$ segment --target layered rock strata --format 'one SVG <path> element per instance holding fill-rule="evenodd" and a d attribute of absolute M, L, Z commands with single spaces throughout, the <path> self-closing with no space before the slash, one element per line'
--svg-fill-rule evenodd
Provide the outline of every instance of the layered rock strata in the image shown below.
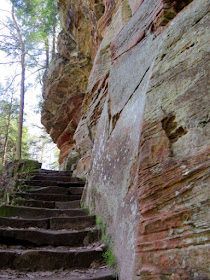
<path fill-rule="evenodd" d="M 205 0 L 183 1 L 155 0 L 89 1 L 63 1 L 59 2 L 65 31 L 75 40 L 78 51 L 91 58 L 93 65 L 87 82 L 84 86 L 85 96 L 83 100 L 81 117 L 74 127 L 69 141 L 79 157 L 79 161 L 75 167 L 74 174 L 78 176 L 85 175 L 87 180 L 83 201 L 93 211 L 105 220 L 114 243 L 114 250 L 118 263 L 120 279 L 166 280 L 209 279 L 210 275 L 208 258 L 209 250 L 209 172 L 209 114 L 210 100 L 208 92 L 209 54 L 208 34 L 209 30 L 209 1 Z M 86 16 L 81 17 L 82 11 Z M 46 121 L 46 128 L 50 121 Z M 68 150 L 66 154 L 71 158 Z M 81 37 L 84 32 L 83 42 Z"/>

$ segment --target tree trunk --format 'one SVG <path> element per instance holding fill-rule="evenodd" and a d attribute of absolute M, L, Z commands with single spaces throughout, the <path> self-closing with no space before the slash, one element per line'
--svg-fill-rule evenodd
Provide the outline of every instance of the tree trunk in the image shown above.
<path fill-rule="evenodd" d="M 46 70 L 49 66 L 49 40 L 47 37 L 45 40 L 45 45 L 46 59 Z"/>
<path fill-rule="evenodd" d="M 22 133 L 23 123 L 24 105 L 25 85 L 25 45 L 23 45 L 23 47 L 21 57 L 21 81 L 20 98 L 19 116 L 18 119 L 18 131 L 16 149 L 16 159 L 21 159 L 22 141 Z"/>
<path fill-rule="evenodd" d="M 43 160 L 44 152 L 45 144 L 44 139 L 42 142 L 41 153 L 40 161 L 42 164 Z"/>
<path fill-rule="evenodd" d="M 25 85 L 25 43 L 23 39 L 21 34 L 20 29 L 17 22 L 15 18 L 14 11 L 14 7 L 12 7 L 12 17 L 15 28 L 17 32 L 18 38 L 20 44 L 21 50 L 21 80 L 20 99 L 19 117 L 18 120 L 18 131 L 16 147 L 16 159 L 21 159 L 21 155 L 22 137 L 23 117 L 24 109 L 24 105 Z"/>
<path fill-rule="evenodd" d="M 56 41 L 55 43 L 56 39 L 55 40 L 56 36 L 56 25 L 54 25 L 53 28 L 53 38 L 52 51 L 52 57 L 54 57 L 55 53 L 55 49 Z"/>
<path fill-rule="evenodd" d="M 10 127 L 12 112 L 13 99 L 13 95 L 12 93 L 11 101 L 9 109 L 7 124 L 6 131 L 5 139 L 4 144 L 3 150 L 2 161 L 3 167 L 5 164 L 7 152 L 8 140 L 8 139 Z"/>

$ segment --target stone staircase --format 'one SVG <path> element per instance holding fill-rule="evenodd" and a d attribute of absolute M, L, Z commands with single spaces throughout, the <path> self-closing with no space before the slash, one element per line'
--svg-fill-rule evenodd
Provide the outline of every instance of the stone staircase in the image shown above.
<path fill-rule="evenodd" d="M 20 190 L 14 195 L 12 205 L 0 207 L 0 268 L 1 270 L 0 279 L 63 279 L 78 280 L 82 279 L 107 280 L 111 280 L 116 279 L 114 271 L 105 264 L 103 260 L 103 248 L 100 244 L 100 233 L 95 224 L 95 217 L 87 214 L 87 210 L 80 207 L 80 200 L 83 192 L 84 184 L 81 180 L 70 177 L 70 173 L 66 171 L 54 171 L 42 170 L 38 173 L 30 173 L 30 180 L 19 180 L 22 182 Z"/>

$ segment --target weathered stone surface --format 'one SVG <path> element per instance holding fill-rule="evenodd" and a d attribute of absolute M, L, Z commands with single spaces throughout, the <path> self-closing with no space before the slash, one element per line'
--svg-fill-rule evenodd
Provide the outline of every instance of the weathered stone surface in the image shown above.
<path fill-rule="evenodd" d="M 80 110 L 86 88 L 90 64 L 89 60 L 86 58 L 73 57 L 70 61 L 62 57 L 57 55 L 53 60 L 51 65 L 45 76 L 44 87 L 44 97 L 45 101 L 43 105 L 42 118 L 42 122 L 48 132 L 51 136 L 54 142 L 56 142 L 59 148 L 63 148 L 62 153 L 65 153 L 66 149 L 71 148 L 73 141 L 73 134 L 80 118 Z"/>
<path fill-rule="evenodd" d="M 30 193 L 31 194 L 25 193 L 19 193 L 18 192 L 17 197 L 21 197 L 27 199 L 41 200 L 48 201 L 69 201 L 76 200 L 80 199 L 81 195 L 72 195 L 52 194 L 44 193 L 40 194 Z"/>
<path fill-rule="evenodd" d="M 80 150 L 82 158 L 78 165 L 78 169 L 75 173 L 75 175 L 82 175 L 82 169 L 84 170 L 83 174 L 87 173 L 89 169 L 91 156 L 91 151 L 93 147 L 96 131 L 97 124 L 100 116 L 102 112 L 108 91 L 109 77 L 109 73 L 111 65 L 111 58 L 110 45 L 112 41 L 119 32 L 128 21 L 131 15 L 130 7 L 129 6 L 127 0 L 121 2 L 121 4 L 117 3 L 113 19 L 108 28 L 100 45 L 94 61 L 93 67 L 90 74 L 88 85 L 88 92 L 85 98 L 83 105 L 83 115 L 75 133 L 74 138 L 76 142 L 76 149 Z M 113 4 L 113 1 L 109 2 Z"/>
<path fill-rule="evenodd" d="M 80 206 L 80 200 L 74 200 L 76 201 L 64 202 L 55 202 L 55 208 L 60 209 L 71 209 L 69 208 L 73 209 L 80 208 L 81 204 Z"/>
<path fill-rule="evenodd" d="M 61 216 L 65 216 L 69 217 L 74 216 L 84 216 L 85 214 L 85 209 L 70 209 L 62 210 L 52 209 L 34 208 L 28 207 L 8 206 L 1 206 L 0 209 L 0 215 L 3 217 L 13 217 L 20 216 L 24 218 L 32 218 L 36 219 L 41 218 L 56 217 Z"/>
<path fill-rule="evenodd" d="M 85 249 L 78 251 L 74 250 L 70 250 L 65 248 L 63 250 L 57 251 L 54 249 L 43 248 L 45 249 L 39 249 L 35 250 L 31 249 L 26 251 L 20 250 L 17 253 L 14 249 L 9 251 L 3 250 L 1 248 L 0 252 L 1 268 L 9 268 L 18 270 L 41 271 L 46 271 L 57 270 L 61 268 L 65 269 L 76 268 L 89 268 L 90 264 L 95 260 L 102 260 L 102 253 L 98 252 L 93 249 Z"/>
<path fill-rule="evenodd" d="M 20 159 L 21 160 L 16 160 L 8 163 L 5 167 L 6 171 L 8 172 L 9 176 L 16 177 L 21 176 L 21 174 L 24 175 L 24 173 L 35 171 L 39 171 L 41 167 L 42 164 L 37 161 L 32 160 Z"/>
<path fill-rule="evenodd" d="M 45 101 L 42 108 L 42 123 L 60 150 L 60 158 L 59 162 L 61 165 L 65 157 L 67 157 L 73 146 L 73 134 L 77 127 L 81 114 L 81 107 L 86 89 L 89 74 L 91 67 L 91 63 L 90 59 L 80 51 L 79 52 L 77 44 L 69 34 L 62 31 L 59 36 L 58 43 L 58 54 L 54 57 L 50 65 L 50 67 L 46 72 L 44 78 L 43 97 Z"/>
<path fill-rule="evenodd" d="M 91 35 L 91 29 L 90 31 L 91 23 L 91 18 L 92 16 L 94 21 L 95 17 L 90 9 L 90 1 L 72 0 L 74 1 L 63 0 L 59 0 L 58 4 L 60 13 L 61 24 L 64 29 L 66 33 L 70 33 L 73 38 L 76 42 L 79 50 L 85 55 L 90 57 L 91 52 L 89 44 L 90 43 Z"/>
<path fill-rule="evenodd" d="M 45 201 L 35 200 L 31 200 L 20 198 L 16 199 L 14 199 L 14 201 L 15 205 L 20 206 L 32 207 L 41 208 L 51 208 L 49 209 L 55 208 L 55 202 L 53 201 Z"/>
<path fill-rule="evenodd" d="M 77 187 L 72 187 L 69 182 L 68 188 L 56 187 L 52 186 L 48 187 L 41 187 L 27 188 L 28 194 L 37 191 L 41 194 L 46 195 L 45 191 L 51 189 L 51 193 L 57 196 L 58 202 L 54 202 L 54 206 L 52 210 L 41 208 L 5 206 L 0 207 L 0 259 L 1 279 L 24 279 L 28 278 L 52 280 L 61 279 L 77 280 L 81 279 L 98 280 L 113 280 L 117 278 L 113 269 L 107 265 L 104 265 L 103 254 L 107 247 L 99 242 L 100 232 L 99 227 L 96 227 L 96 217 L 87 215 L 87 209 L 81 209 L 76 199 L 73 205 L 69 202 L 62 207 L 63 202 L 59 200 L 59 195 L 58 190 L 65 193 L 81 192 L 83 188 Z M 35 175 L 45 182 L 48 180 L 43 179 L 44 173 L 47 179 L 53 177 L 67 180 L 66 179 L 67 172 L 40 171 L 41 176 Z M 74 210 L 76 203 L 80 209 Z M 57 210 L 56 207 L 67 210 Z M 33 275 L 27 273 L 34 271 Z"/>
<path fill-rule="evenodd" d="M 0 228 L 0 244 L 13 245 L 27 245 L 32 244 L 30 245 L 47 246 L 67 246 L 76 247 L 83 246 L 85 241 L 86 243 L 88 239 L 89 244 L 98 241 L 99 234 L 98 230 L 90 230 L 70 231 L 66 230 L 62 232 L 52 231 L 54 230 L 22 229 Z"/>
<path fill-rule="evenodd" d="M 31 272 L 18 271 L 18 275 L 15 270 L 7 269 L 9 270 L 1 270 L 1 275 L 2 279 L 18 279 L 27 280 L 30 278 L 34 279 L 55 280 L 59 279 L 70 280 L 116 280 L 116 276 L 114 272 L 111 268 L 107 266 L 102 266 L 104 267 L 94 268 L 78 269 L 78 268 L 69 270 L 47 271 L 38 271 L 34 272 L 30 271 Z"/>
<path fill-rule="evenodd" d="M 141 138 L 140 155 L 139 186 L 139 203 L 140 223 L 139 236 L 137 240 L 137 252 L 140 263 L 137 279 L 160 279 L 166 275 L 171 279 L 206 279 L 210 276 L 208 256 L 209 230 L 210 222 L 207 214 L 209 205 L 208 197 L 209 189 L 209 150 L 208 146 L 209 126 L 207 114 L 210 103 L 207 92 L 208 58 L 207 27 L 209 19 L 207 12 L 207 2 L 194 1 L 186 10 L 180 13 L 163 35 L 163 40 L 154 67 L 150 87 L 148 91 Z M 178 26 L 182 26 L 181 30 Z"/>
<path fill-rule="evenodd" d="M 155 58 L 155 51 L 158 47 L 158 40 L 153 41 L 153 33 L 143 41 L 141 41 L 132 49 L 127 50 L 126 54 L 116 59 L 111 67 L 108 85 L 108 93 L 103 111 L 97 126 L 97 128 L 92 155 L 93 160 L 89 175 L 87 194 L 85 198 L 86 203 L 92 205 L 91 209 L 106 218 L 106 222 L 110 225 L 109 229 L 115 241 L 115 251 L 120 269 L 120 279 L 129 279 L 132 274 L 132 266 L 135 260 L 135 232 L 138 225 L 138 205 L 137 192 L 132 189 L 133 184 L 135 184 L 135 174 L 132 174 L 136 167 L 136 163 L 138 154 L 139 141 L 146 94 L 152 67 L 152 62 Z M 133 23 L 129 25 L 130 33 L 133 29 Z M 142 46 L 145 52 L 140 52 Z M 150 57 L 146 60 L 145 54 Z M 151 42 L 154 44 L 151 49 Z M 126 254 L 125 251 L 125 243 L 126 245 Z M 149 2 L 147 7 L 149 10 Z M 132 83 L 128 82 L 132 79 Z M 142 10 L 143 15 L 145 10 Z M 135 16 L 140 16 L 136 13 Z"/>
<path fill-rule="evenodd" d="M 77 230 L 84 229 L 88 227 L 93 227 L 95 222 L 95 217 L 93 216 L 83 216 L 79 217 L 63 218 L 51 218 L 50 221 L 50 228 L 53 229 L 72 229 Z"/>
<path fill-rule="evenodd" d="M 159 35 L 153 33 L 149 27 L 155 23 L 158 30 L 157 12 L 161 7 L 161 1 L 147 1 L 142 3 L 139 9 L 112 42 L 111 47 L 111 60 L 108 84 L 108 92 L 103 110 L 97 125 L 92 153 L 92 164 L 89 172 L 87 189 L 84 196 L 86 203 L 92 206 L 92 210 L 105 218 L 110 227 L 110 231 L 115 241 L 115 251 L 120 269 L 120 279 L 161 279 L 167 275 L 168 279 L 187 279 L 192 275 L 209 275 L 205 249 L 200 249 L 200 245 L 206 248 L 209 234 L 206 230 L 209 226 L 206 218 L 201 214 L 207 210 L 208 201 L 202 204 L 202 197 L 207 197 L 207 179 L 208 173 L 207 150 L 206 150 L 209 134 L 207 111 L 209 99 L 206 86 L 207 76 L 207 29 L 205 18 L 207 1 L 201 5 L 199 1 L 195 2 L 177 15 L 173 22 L 163 30 L 163 24 L 158 24 L 163 33 Z M 205 225 L 205 229 L 196 229 L 196 234 L 180 224 L 176 234 L 169 239 L 172 229 L 167 224 L 163 235 L 161 229 L 164 222 L 163 218 L 174 220 L 181 215 L 184 208 L 188 211 L 195 202 L 199 200 L 202 206 L 195 206 L 200 222 Z M 186 166 L 187 170 L 191 161 L 192 174 L 183 178 L 178 176 L 178 166 Z M 182 196 L 189 195 L 192 187 L 196 194 L 196 185 L 199 190 L 204 185 L 202 196 L 194 198 L 194 193 L 182 202 Z M 137 229 L 145 224 L 143 223 L 151 220 L 150 232 L 141 233 Z M 194 265 L 195 259 L 189 255 L 198 253 L 201 261 L 199 265 Z M 176 210 L 169 211 L 177 197 L 180 205 Z M 165 184 L 162 190 L 159 179 L 160 175 Z M 139 167 L 139 179 L 135 178 Z M 179 248 L 179 253 L 171 252 L 177 248 Z M 196 178 L 197 171 L 199 176 L 204 172 L 202 177 Z M 153 228 L 152 218 L 157 228 Z M 134 271 L 134 262 L 136 266 L 136 275 Z M 193 170 L 197 164 L 198 171 Z M 144 190 L 148 195 L 144 197 Z M 163 196 L 165 188 L 165 201 Z M 164 165 L 158 166 L 163 161 Z M 166 262 L 171 258 L 171 263 Z M 173 179 L 174 189 L 171 183 Z M 146 108 L 144 113 L 145 99 Z"/>
<path fill-rule="evenodd" d="M 92 0 L 93 1 L 74 1 L 60 0 L 58 4 L 60 12 L 63 29 L 58 38 L 58 53 L 60 54 L 55 56 L 45 76 L 44 83 L 44 96 L 45 101 L 43 105 L 42 118 L 42 122 L 48 132 L 60 150 L 60 157 L 59 162 L 61 166 L 64 162 L 63 168 L 67 168 L 65 159 L 71 152 L 73 148 L 73 134 L 77 127 L 80 116 L 80 110 L 86 89 L 87 83 L 87 79 L 89 75 L 91 67 L 91 63 L 90 59 L 94 59 L 99 45 L 104 35 L 106 30 L 119 6 L 120 2 L 116 4 L 114 0 L 105 2 Z M 131 13 L 127 0 L 123 0 L 121 5 L 120 20 L 125 22 Z M 122 27 L 121 22 L 116 22 L 114 29 Z M 109 38 L 105 46 L 103 47 L 102 52 L 104 52 L 104 47 L 108 48 L 107 44 L 111 43 Z M 87 97 L 85 102 L 87 107 L 91 97 Z M 103 107 L 103 100 L 99 103 L 94 106 Z M 101 66 L 107 59 L 100 62 Z M 88 121 L 91 122 L 89 119 L 92 116 L 88 116 Z M 88 134 L 84 132 L 86 139 Z"/>
<path fill-rule="evenodd" d="M 83 200 L 89 209 L 104 219 L 114 242 L 114 250 L 118 263 L 120 280 L 186 280 L 209 279 L 210 275 L 208 258 L 209 242 L 208 196 L 209 192 L 209 114 L 210 100 L 208 95 L 209 51 L 208 37 L 209 29 L 209 0 L 181 1 L 161 0 L 95 1 L 63 1 L 59 3 L 63 22 L 70 22 L 65 31 L 71 33 L 72 37 L 85 54 L 92 57 L 93 66 L 89 77 L 81 111 L 81 119 L 72 134 L 71 147 L 65 147 L 65 156 L 75 150 L 79 152 L 80 158 L 74 171 L 75 175 L 86 176 L 87 180 Z M 85 12 L 84 19 L 77 17 Z M 79 14 L 73 13 L 76 6 Z M 81 47 L 82 37 L 85 43 Z"/>
<path fill-rule="evenodd" d="M 59 54 L 65 58 L 69 60 L 71 60 L 72 55 L 78 55 L 77 52 L 77 46 L 76 42 L 72 39 L 70 35 L 64 31 L 61 31 L 59 35 L 58 34 L 58 38 L 57 49 Z"/>
<path fill-rule="evenodd" d="M 20 228 L 25 228 L 34 227 L 46 229 L 48 228 L 48 225 L 49 219 L 23 219 L 19 219 L 11 217 L 0 217 L 0 227 Z"/>
<path fill-rule="evenodd" d="M 52 186 L 63 187 L 67 187 L 67 188 L 71 186 L 74 187 L 82 187 L 84 186 L 84 182 L 80 180 L 72 180 L 72 182 L 66 182 L 61 180 L 57 181 L 55 177 L 55 179 L 51 178 L 47 179 L 49 180 L 32 180 L 28 181 L 24 180 L 25 181 L 20 180 L 20 182 L 28 183 L 27 184 L 29 187 L 30 185 L 32 189 L 35 185 L 35 187 L 37 186 L 38 188 L 43 187 Z M 24 186 L 23 187 L 24 189 Z"/>
<path fill-rule="evenodd" d="M 67 170 L 71 170 L 72 172 L 75 168 L 80 158 L 80 154 L 77 152 L 71 149 L 70 151 L 67 151 L 67 157 L 66 155 L 62 163 L 61 168 L 62 169 Z"/>

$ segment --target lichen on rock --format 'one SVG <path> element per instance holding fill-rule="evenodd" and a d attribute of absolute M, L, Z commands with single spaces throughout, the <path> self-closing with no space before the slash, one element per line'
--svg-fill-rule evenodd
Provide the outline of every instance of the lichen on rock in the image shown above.
<path fill-rule="evenodd" d="M 209 0 L 184 1 L 156 0 L 77 1 L 59 0 L 59 6 L 63 30 L 59 37 L 58 49 L 59 53 L 54 59 L 45 77 L 42 121 L 53 139 L 61 150 L 60 163 L 67 167 L 68 158 L 75 176 L 85 176 L 87 180 L 86 188 L 83 197 L 84 204 L 89 206 L 90 211 L 102 216 L 113 239 L 114 251 L 118 264 L 120 280 L 166 280 L 209 279 L 210 275 L 208 258 L 209 244 L 208 194 L 209 190 L 209 114 L 210 100 L 208 95 L 209 51 L 208 37 L 209 27 Z M 75 161 L 72 166 L 72 157 Z"/>

